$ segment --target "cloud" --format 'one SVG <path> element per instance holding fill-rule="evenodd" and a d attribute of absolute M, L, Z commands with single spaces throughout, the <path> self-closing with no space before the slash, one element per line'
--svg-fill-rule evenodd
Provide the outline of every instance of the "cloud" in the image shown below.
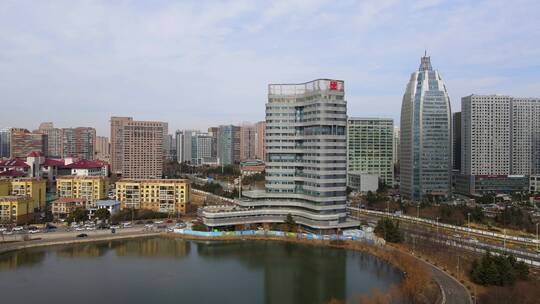
<path fill-rule="evenodd" d="M 2 103 L 0 126 L 37 127 L 40 121 L 54 121 L 60 126 L 95 125 L 99 134 L 107 134 L 110 114 L 129 115 L 136 118 L 168 121 L 171 128 L 202 128 L 217 124 L 263 120 L 268 82 L 302 82 L 321 77 L 345 79 L 350 116 L 394 117 L 398 123 L 402 94 L 411 72 L 417 68 L 421 54 L 427 48 L 435 68 L 440 70 L 447 83 L 456 110 L 460 97 L 471 93 L 495 91 L 538 96 L 540 56 L 540 28 L 536 13 L 540 8 L 536 1 L 440 1 L 368 1 L 291 0 L 281 1 L 5 1 L 0 3 L 0 97 Z"/>

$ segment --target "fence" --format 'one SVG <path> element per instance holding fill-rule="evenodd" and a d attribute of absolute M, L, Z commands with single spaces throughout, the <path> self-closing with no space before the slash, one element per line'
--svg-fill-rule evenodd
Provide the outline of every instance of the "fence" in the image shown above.
<path fill-rule="evenodd" d="M 301 233 L 277 231 L 265 230 L 254 230 L 232 231 L 213 231 L 211 232 L 197 231 L 186 229 L 174 229 L 173 232 L 179 234 L 202 237 L 231 237 L 254 236 L 279 237 L 312 240 L 344 240 L 361 241 L 376 245 L 384 244 L 384 240 L 376 236 L 372 233 L 368 233 L 358 229 L 354 234 L 342 235 L 338 235 L 334 234 L 330 235 L 326 235 L 309 233 Z"/>

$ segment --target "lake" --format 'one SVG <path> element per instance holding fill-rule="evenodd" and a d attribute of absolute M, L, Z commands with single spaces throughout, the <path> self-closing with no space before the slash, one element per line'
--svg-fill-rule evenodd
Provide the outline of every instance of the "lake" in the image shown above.
<path fill-rule="evenodd" d="M 402 278 L 400 272 L 396 268 L 373 256 L 364 253 L 342 249 L 272 241 L 209 241 L 205 242 L 156 237 L 36 248 L 0 255 L 0 291 L 3 303 L 150 303 L 328 303 L 332 298 L 350 300 L 361 295 L 369 294 L 376 288 L 384 292 L 393 284 L 399 284 Z"/>

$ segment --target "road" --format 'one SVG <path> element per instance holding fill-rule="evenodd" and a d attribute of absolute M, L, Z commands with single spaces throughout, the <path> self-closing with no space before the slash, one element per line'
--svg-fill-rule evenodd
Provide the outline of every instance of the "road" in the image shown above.
<path fill-rule="evenodd" d="M 138 227 L 118 229 L 114 235 L 109 229 L 103 230 L 79 231 L 69 231 L 29 234 L 30 240 L 23 241 L 23 234 L 4 236 L 5 241 L 13 241 L 8 243 L 0 243 L 0 253 L 11 250 L 46 245 L 50 245 L 85 242 L 103 240 L 109 240 L 127 238 L 136 237 L 157 235 L 162 232 L 155 229 L 154 230 L 146 229 L 142 226 Z M 83 238 L 79 238 L 76 236 L 82 233 L 89 235 Z"/>
<path fill-rule="evenodd" d="M 428 265 L 432 272 L 434 280 L 438 283 L 441 288 L 443 294 L 441 304 L 461 304 L 472 303 L 469 293 L 466 288 L 452 277 L 443 271 L 432 265 L 428 263 L 425 263 Z"/>

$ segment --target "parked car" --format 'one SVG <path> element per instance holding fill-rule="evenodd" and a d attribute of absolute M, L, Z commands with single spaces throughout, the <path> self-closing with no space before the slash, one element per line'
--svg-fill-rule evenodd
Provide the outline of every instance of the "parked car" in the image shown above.
<path fill-rule="evenodd" d="M 32 229 L 28 231 L 28 232 L 32 234 L 38 233 L 41 231 L 39 230 L 36 228 L 37 229 Z"/>
<path fill-rule="evenodd" d="M 120 229 L 120 226 L 118 225 L 111 225 L 110 228 L 113 229 Z"/>
<path fill-rule="evenodd" d="M 77 231 L 82 231 L 86 230 L 82 227 L 78 227 L 74 229 Z"/>
<path fill-rule="evenodd" d="M 21 226 L 16 226 L 18 227 L 14 227 L 13 230 L 14 231 L 23 231 L 24 228 Z"/>
<path fill-rule="evenodd" d="M 0 227 L 0 232 L 6 232 L 7 230 L 8 229 L 4 227 Z"/>
<path fill-rule="evenodd" d="M 82 238 L 87 237 L 89 236 L 85 233 L 82 233 L 76 236 L 79 238 Z"/>
<path fill-rule="evenodd" d="M 161 220 L 157 220 L 159 221 L 156 221 L 153 223 L 158 224 L 162 224 L 165 222 Z"/>

